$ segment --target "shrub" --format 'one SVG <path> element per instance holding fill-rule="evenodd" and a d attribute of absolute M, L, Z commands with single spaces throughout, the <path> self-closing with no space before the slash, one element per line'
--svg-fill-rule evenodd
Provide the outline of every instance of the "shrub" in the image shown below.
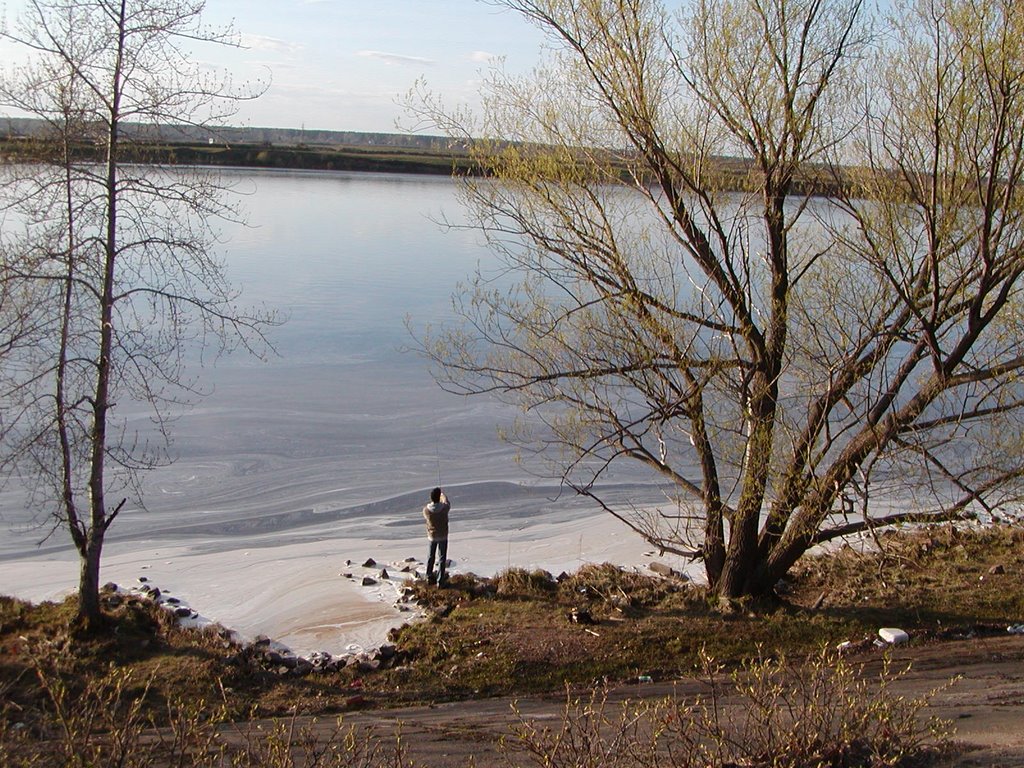
<path fill-rule="evenodd" d="M 569 697 L 556 727 L 540 726 L 518 713 L 513 740 L 505 745 L 512 760 L 518 754 L 545 768 L 691 768 L 713 765 L 740 765 L 752 768 L 851 768 L 855 766 L 908 766 L 923 763 L 948 741 L 948 723 L 920 716 L 936 692 L 911 700 L 895 694 L 891 686 L 907 672 L 894 672 L 888 662 L 875 680 L 833 653 L 822 653 L 795 666 L 782 659 L 758 659 L 724 678 L 721 670 L 707 655 L 703 659 L 703 681 L 708 691 L 689 699 L 679 696 L 636 702 L 610 703 L 608 688 L 599 688 L 584 698 Z"/>
<path fill-rule="evenodd" d="M 401 768 L 408 766 L 400 740 L 393 745 L 376 738 L 357 738 L 354 728 L 345 728 L 341 720 L 321 728 L 315 720 L 301 726 L 296 719 L 272 722 L 265 730 L 258 722 L 227 727 L 225 706 L 200 700 L 167 702 L 167 715 L 159 728 L 143 706 L 150 691 L 148 684 L 136 684 L 131 671 L 114 667 L 88 678 L 80 690 L 75 690 L 59 656 L 42 652 L 34 656 L 34 668 L 45 696 L 45 706 L 32 723 L 17 720 L 9 702 L 0 707 L 0 764 L 5 768 L 42 768 L 56 764 L 71 768 L 149 768 L 157 764 L 182 768 L 295 768 Z M 4 701 L 5 687 L 0 687 L 0 701 Z"/>

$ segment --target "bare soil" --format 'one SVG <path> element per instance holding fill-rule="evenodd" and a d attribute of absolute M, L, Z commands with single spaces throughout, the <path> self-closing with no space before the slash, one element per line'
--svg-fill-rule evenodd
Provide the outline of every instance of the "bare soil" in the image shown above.
<path fill-rule="evenodd" d="M 954 729 L 954 750 L 939 764 L 944 768 L 966 768 L 970 766 L 1024 768 L 1024 636 L 1007 636 L 900 646 L 888 652 L 896 667 L 911 667 L 893 688 L 906 697 L 917 697 L 939 689 L 926 713 L 951 722 Z M 564 693 L 513 698 L 505 697 L 348 714 L 344 722 L 386 740 L 399 734 L 409 757 L 421 765 L 474 765 L 478 768 L 509 767 L 509 762 L 499 746 L 503 737 L 508 737 L 515 718 L 513 704 L 530 720 L 559 723 L 565 702 Z M 695 695 L 704 690 L 704 683 L 694 678 L 648 684 L 620 684 L 611 690 L 612 699 Z M 852 660 L 865 662 L 865 674 L 881 671 L 883 659 L 881 650 L 862 653 Z M 313 727 L 333 728 L 333 723 L 324 723 Z"/>

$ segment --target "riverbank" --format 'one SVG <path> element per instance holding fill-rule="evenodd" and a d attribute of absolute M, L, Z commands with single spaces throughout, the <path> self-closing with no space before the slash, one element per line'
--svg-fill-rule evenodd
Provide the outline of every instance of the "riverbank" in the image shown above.
<path fill-rule="evenodd" d="M 427 546 L 417 527 L 416 536 L 388 539 L 332 537 L 326 533 L 316 540 L 290 543 L 283 531 L 269 531 L 237 548 L 231 538 L 127 542 L 108 545 L 102 563 L 101 580 L 129 588 L 149 583 L 196 612 L 195 625 L 216 623 L 235 631 L 246 641 L 266 635 L 302 656 L 320 650 L 336 655 L 375 648 L 385 641 L 390 630 L 418 617 L 417 608 L 399 603 L 403 586 L 422 570 Z M 454 532 L 449 554 L 453 562 L 452 573 L 491 576 L 511 565 L 557 573 L 589 563 L 611 562 L 623 567 L 643 569 L 654 558 L 649 546 L 610 515 L 567 513 L 561 520 L 533 521 L 519 530 L 478 528 Z M 55 553 L 0 561 L 0 592 L 34 602 L 62 599 L 75 591 L 79 559 L 71 549 Z"/>
<path fill-rule="evenodd" d="M 948 525 L 882 536 L 883 551 L 843 549 L 800 563 L 787 581 L 783 599 L 744 604 L 743 609 L 723 613 L 702 588 L 685 581 L 590 564 L 560 578 L 514 566 L 490 580 L 455 575 L 448 590 L 416 586 L 413 597 L 430 610 L 430 620 L 409 625 L 393 635 L 388 665 L 346 664 L 306 670 L 267 660 L 218 631 L 198 632 L 178 627 L 149 600 L 105 600 L 112 631 L 88 638 L 68 633 L 73 603 L 30 605 L 0 597 L 0 646 L 6 650 L 0 681 L 9 703 L 0 716 L 0 750 L 57 746 L 46 691 L 79 690 L 71 713 L 100 711 L 114 729 L 127 728 L 108 698 L 119 683 L 123 703 L 138 698 L 142 727 L 167 725 L 168 704 L 204 714 L 193 725 L 234 720 L 225 733 L 241 736 L 233 745 L 260 750 L 253 737 L 279 728 L 270 718 L 284 718 L 293 744 L 328 745 L 339 736 L 334 715 L 373 708 L 372 718 L 344 721 L 361 726 L 422 720 L 423 727 L 402 728 L 402 740 L 417 759 L 456 759 L 464 748 L 484 766 L 499 758 L 501 735 L 475 717 L 498 708 L 507 716 L 513 696 L 530 727 L 586 725 L 571 710 L 596 696 L 597 712 L 615 712 L 621 699 L 707 693 L 710 675 L 719 681 L 724 715 L 754 741 L 734 743 L 756 749 L 761 737 L 782 735 L 804 745 L 784 728 L 743 729 L 743 717 L 777 708 L 776 668 L 795 682 L 794 695 L 806 695 L 811 735 L 820 735 L 815 717 L 847 716 L 862 737 L 870 727 L 890 736 L 895 723 L 914 749 L 922 746 L 929 715 L 970 719 L 965 740 L 978 750 L 945 765 L 1020 764 L 1020 664 L 1024 656 L 1024 637 L 1006 626 L 1024 611 L 1024 532 L 1014 525 L 973 528 Z M 762 681 L 733 709 L 728 688 L 749 678 Z M 908 638 L 892 645 L 881 641 L 880 627 L 901 627 Z M 78 749 L 92 737 L 83 730 L 72 730 L 69 744 Z M 431 745 L 452 728 L 452 747 L 433 752 Z M 924 697 L 907 711 L 905 693 Z M 70 723 L 83 729 L 96 725 L 87 718 Z M 442 724 L 430 717 L 437 710 L 447 714 Z M 58 674 L 63 687 L 45 687 Z M 604 710 L 604 690 L 609 691 L 611 710 Z M 841 733 L 838 749 L 852 746 Z"/>
<path fill-rule="evenodd" d="M 227 141 L 220 137 L 205 142 L 138 139 L 122 145 L 122 162 L 172 166 L 211 166 L 244 169 L 309 170 L 452 176 L 483 176 L 493 174 L 502 164 L 493 147 L 475 157 L 468 144 L 435 137 L 393 136 L 388 144 L 361 143 L 357 144 L 306 142 L 292 135 L 288 143 Z M 747 159 L 728 156 L 714 158 L 715 170 L 724 189 L 739 192 L 749 188 L 751 174 L 756 172 Z M 0 157 L 6 162 L 45 162 L 49 150 L 45 143 L 21 137 L 0 139 Z M 830 169 L 809 163 L 795 183 L 794 193 L 828 197 L 836 193 L 836 181 Z M 628 183 L 632 183 L 635 171 L 628 156 L 610 152 L 606 161 Z M 104 159 L 93 143 L 83 142 L 74 151 L 78 162 L 99 162 Z"/>

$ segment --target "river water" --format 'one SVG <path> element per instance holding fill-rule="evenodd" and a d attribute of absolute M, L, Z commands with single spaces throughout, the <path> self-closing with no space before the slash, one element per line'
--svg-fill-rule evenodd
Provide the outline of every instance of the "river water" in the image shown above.
<path fill-rule="evenodd" d="M 175 462 L 145 475 L 145 509 L 125 509 L 109 533 L 109 542 L 187 542 L 196 549 L 266 545 L 269 540 L 299 542 L 337 535 L 351 539 L 419 536 L 422 525 L 418 512 L 428 489 L 440 481 L 456 497 L 462 528 L 514 529 L 554 516 L 594 514 L 588 504 L 536 479 L 516 463 L 513 449 L 499 441 L 496 429 L 515 418 L 512 409 L 493 400 L 446 395 L 430 378 L 426 360 L 411 352 L 406 317 L 414 328 L 449 317 L 451 292 L 477 269 L 498 271 L 478 232 L 440 226 L 441 218 L 458 222 L 463 214 L 449 178 L 375 174 L 229 171 L 248 214 L 248 226 L 224 225 L 224 252 L 231 281 L 242 288 L 246 302 L 262 302 L 287 314 L 289 320 L 271 334 L 278 354 L 264 363 L 238 354 L 198 371 L 200 385 L 210 393 L 172 423 Z M 37 548 L 44 530 L 27 525 L 17 486 L 8 486 L 3 495 L 0 559 L 16 559 L 67 548 L 67 535 L 59 532 Z"/>

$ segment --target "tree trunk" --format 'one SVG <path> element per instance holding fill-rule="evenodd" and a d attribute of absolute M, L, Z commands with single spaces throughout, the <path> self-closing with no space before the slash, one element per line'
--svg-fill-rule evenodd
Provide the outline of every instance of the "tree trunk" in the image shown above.
<path fill-rule="evenodd" d="M 720 597 L 735 598 L 744 596 L 747 592 L 747 586 L 752 565 L 755 563 L 757 546 L 756 528 L 745 522 L 738 522 L 731 527 L 728 550 L 719 580 L 713 591 Z"/>
<path fill-rule="evenodd" d="M 100 565 L 104 531 L 94 529 L 89 533 L 85 549 L 81 554 L 78 600 L 78 612 L 76 618 L 76 623 L 80 629 L 86 632 L 94 632 L 103 626 L 103 617 L 100 609 L 99 594 Z"/>
<path fill-rule="evenodd" d="M 110 407 L 110 381 L 112 372 L 114 305 L 114 291 L 118 250 L 118 137 L 126 16 L 126 0 L 121 0 L 118 27 L 117 60 L 115 66 L 108 126 L 105 188 L 107 208 L 106 212 L 102 293 L 100 299 L 100 345 L 96 368 L 96 382 L 93 400 L 89 483 L 91 524 L 83 557 L 79 593 L 79 621 L 86 630 L 99 628 L 102 622 L 99 604 L 99 569 L 103 540 L 109 521 L 105 499 L 105 462 L 107 451 L 107 420 Z"/>

